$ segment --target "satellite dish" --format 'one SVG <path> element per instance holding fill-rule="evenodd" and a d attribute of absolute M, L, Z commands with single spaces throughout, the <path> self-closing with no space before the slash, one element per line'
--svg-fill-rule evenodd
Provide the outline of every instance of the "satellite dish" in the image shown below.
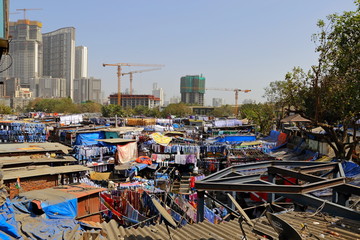
<path fill-rule="evenodd" d="M 253 223 L 245 212 L 232 196 L 228 193 L 227 194 L 228 196 L 232 202 L 235 206 L 236 208 L 242 216 L 247 224 L 252 227 L 254 227 L 254 224 Z"/>
<path fill-rule="evenodd" d="M 177 224 L 176 224 L 171 216 L 166 210 L 156 199 L 152 198 L 152 201 L 156 208 L 159 212 L 169 224 L 173 225 L 172 226 L 176 228 L 177 226 Z"/>
<path fill-rule="evenodd" d="M 274 229 L 279 235 L 279 240 L 302 240 L 302 239 L 299 233 L 290 225 L 286 222 L 275 215 L 269 212 L 266 212 L 266 216 L 271 225 Z"/>

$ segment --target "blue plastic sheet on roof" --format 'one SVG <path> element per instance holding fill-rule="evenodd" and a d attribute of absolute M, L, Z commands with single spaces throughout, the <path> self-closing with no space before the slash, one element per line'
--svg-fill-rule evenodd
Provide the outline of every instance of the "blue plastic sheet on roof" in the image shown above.
<path fill-rule="evenodd" d="M 271 131 L 270 132 L 269 136 L 263 138 L 262 140 L 266 141 L 275 142 L 278 140 L 278 137 L 280 133 L 281 132 L 273 130 Z"/>
<path fill-rule="evenodd" d="M 256 137 L 254 136 L 226 136 L 224 137 L 218 137 L 216 138 L 216 142 L 238 142 L 255 141 L 256 139 Z"/>
<path fill-rule="evenodd" d="M 21 235 L 18 230 L 17 223 L 15 220 L 15 214 L 10 201 L 11 200 L 7 199 L 6 200 L 4 204 L 0 206 L 0 239 L 4 240 L 17 239 L 22 239 Z"/>
<path fill-rule="evenodd" d="M 95 140 L 98 139 L 105 139 L 105 133 L 102 131 L 98 131 L 100 132 L 82 133 L 78 133 L 76 137 L 75 145 L 89 146 L 90 145 L 98 145 L 99 143 L 100 142 Z"/>
<path fill-rule="evenodd" d="M 360 174 L 360 166 L 357 164 L 352 162 L 346 161 L 345 160 L 342 164 L 343 169 L 346 177 L 354 177 Z"/>
<path fill-rule="evenodd" d="M 57 190 L 53 189 L 48 189 L 44 190 L 37 190 L 23 193 L 16 198 L 12 200 L 12 204 L 16 213 L 26 213 L 31 214 L 33 211 L 30 204 L 33 200 L 37 200 L 41 202 L 41 207 L 47 219 L 75 219 L 77 215 L 77 199 L 74 195 Z"/>

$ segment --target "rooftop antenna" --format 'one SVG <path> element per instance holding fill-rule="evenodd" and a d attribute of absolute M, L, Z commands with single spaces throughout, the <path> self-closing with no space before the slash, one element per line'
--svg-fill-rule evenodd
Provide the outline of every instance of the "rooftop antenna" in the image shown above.
<path fill-rule="evenodd" d="M 254 223 L 253 223 L 245 212 L 233 197 L 228 193 L 227 194 L 228 196 L 236 208 L 239 212 L 241 216 L 239 218 L 239 223 L 241 231 L 242 231 L 243 237 L 242 239 L 245 240 L 247 239 L 246 234 L 243 228 L 242 223 L 244 220 L 250 227 L 254 227 Z"/>
<path fill-rule="evenodd" d="M 171 216 L 161 204 L 154 198 L 152 198 L 152 201 L 154 205 L 165 220 L 165 223 L 166 227 L 170 240 L 172 240 L 171 234 L 170 232 L 169 225 L 172 225 L 175 229 L 177 226 L 177 225 Z"/>

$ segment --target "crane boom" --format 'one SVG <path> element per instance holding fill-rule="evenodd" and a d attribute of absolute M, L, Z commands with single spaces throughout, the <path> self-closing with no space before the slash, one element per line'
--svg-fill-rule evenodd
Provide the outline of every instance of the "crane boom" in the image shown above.
<path fill-rule="evenodd" d="M 161 70 L 161 68 L 152 68 L 154 69 L 149 69 L 141 70 L 131 71 L 126 73 L 122 73 L 122 76 L 127 75 L 129 75 L 135 73 L 140 73 L 150 71 Z"/>
<path fill-rule="evenodd" d="M 30 9 L 24 8 L 22 9 L 16 9 L 16 11 L 23 11 L 24 16 L 24 20 L 26 20 L 26 11 L 31 10 L 42 10 L 42 8 L 32 8 Z"/>
<path fill-rule="evenodd" d="M 123 63 L 105 64 L 104 62 L 103 67 L 110 66 L 116 66 L 117 68 L 118 86 L 117 104 L 120 105 L 121 105 L 121 76 L 123 75 L 122 72 L 122 66 L 136 66 L 153 67 L 164 67 L 164 65 L 158 64 L 148 64 L 130 63 Z M 132 76 L 132 75 L 133 74 L 129 75 Z"/>
<path fill-rule="evenodd" d="M 225 88 L 206 88 L 206 90 L 212 90 L 229 91 L 234 91 L 235 93 L 235 107 L 234 112 L 235 116 L 238 116 L 238 96 L 239 92 L 242 92 L 247 93 L 251 91 L 252 90 L 245 89 L 247 90 L 236 89 L 238 88 L 233 89 Z"/>
<path fill-rule="evenodd" d="M 132 91 L 133 87 L 132 86 L 133 78 L 133 74 L 136 73 L 140 73 L 150 71 L 160 70 L 162 68 L 154 68 L 152 69 L 138 70 L 129 72 L 127 73 L 122 73 L 122 76 L 127 75 L 129 75 L 130 79 L 130 95 L 132 95 Z"/>

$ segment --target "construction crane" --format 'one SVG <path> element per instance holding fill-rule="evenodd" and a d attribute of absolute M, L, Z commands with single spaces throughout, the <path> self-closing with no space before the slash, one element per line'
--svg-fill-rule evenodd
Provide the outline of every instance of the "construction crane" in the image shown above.
<path fill-rule="evenodd" d="M 206 88 L 206 90 L 211 90 L 228 91 L 234 91 L 235 93 L 235 108 L 234 112 L 235 116 L 238 116 L 238 96 L 239 92 L 242 92 L 247 93 L 251 91 L 252 90 L 243 90 L 239 89 L 235 88 L 237 89 L 223 88 Z"/>
<path fill-rule="evenodd" d="M 132 95 L 132 88 L 133 74 L 136 73 L 148 72 L 149 71 L 161 70 L 161 68 L 154 68 L 152 69 L 138 70 L 129 72 L 127 73 L 123 73 L 121 74 L 122 76 L 127 75 L 129 75 L 130 79 L 130 95 Z"/>
<path fill-rule="evenodd" d="M 121 85 L 122 67 L 125 66 L 135 66 L 152 67 L 164 67 L 164 65 L 156 64 L 146 64 L 128 63 L 116 63 L 112 64 L 103 64 L 103 67 L 110 66 L 116 66 L 117 68 L 118 86 L 117 104 L 120 105 L 121 105 Z"/>
<path fill-rule="evenodd" d="M 28 9 L 24 8 L 22 9 L 16 9 L 16 11 L 23 11 L 24 19 L 25 21 L 26 19 L 26 11 L 33 10 L 43 10 L 40 8 L 36 8 Z"/>

